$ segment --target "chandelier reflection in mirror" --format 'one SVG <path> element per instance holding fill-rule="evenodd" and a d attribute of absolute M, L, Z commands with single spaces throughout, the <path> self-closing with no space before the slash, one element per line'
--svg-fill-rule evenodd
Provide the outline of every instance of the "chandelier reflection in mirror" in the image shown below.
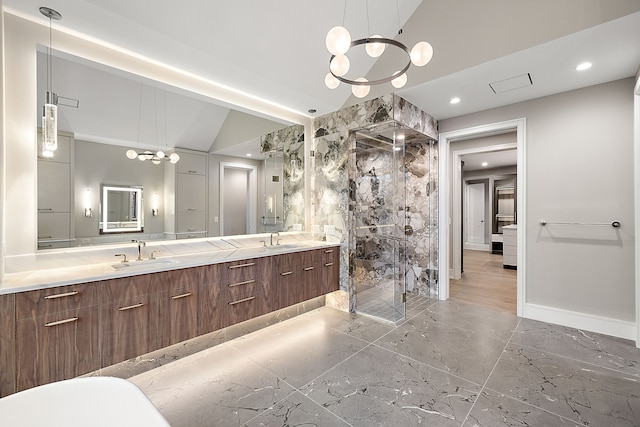
<path fill-rule="evenodd" d="M 180 156 L 175 152 L 167 155 L 163 150 L 146 150 L 139 152 L 133 149 L 130 149 L 125 152 L 126 157 L 132 160 L 137 159 L 141 161 L 151 161 L 153 164 L 158 165 L 165 161 L 175 164 L 180 160 Z M 142 101 L 144 85 L 141 83 L 139 112 L 138 123 L 138 141 L 140 141 L 140 132 L 142 112 Z M 157 91 L 154 89 L 154 105 L 155 127 L 156 133 L 155 140 L 158 141 L 157 129 L 158 131 L 157 102 Z M 166 96 L 163 91 L 163 104 L 164 114 L 163 121 L 165 125 L 165 145 L 166 143 L 166 116 Z"/>
<path fill-rule="evenodd" d="M 429 63 L 433 55 L 433 48 L 427 41 L 420 41 L 410 50 L 401 42 L 378 35 L 374 35 L 352 41 L 349 31 L 344 26 L 334 26 L 328 33 L 326 37 L 326 46 L 331 54 L 329 62 L 329 71 L 325 77 L 325 85 L 331 89 L 337 88 L 341 82 L 352 85 L 352 92 L 355 97 L 362 98 L 368 95 L 370 91 L 370 86 L 390 82 L 394 88 L 401 88 L 408 82 L 406 73 L 412 64 L 420 67 Z M 345 77 L 351 67 L 348 53 L 353 47 L 364 45 L 368 57 L 376 58 L 380 57 L 388 47 L 401 52 L 405 60 L 397 65 L 397 71 L 390 75 L 370 81 L 363 77 L 352 79 Z M 367 21 L 369 14 L 367 0 Z M 402 35 L 402 28 L 397 32 Z M 345 15 L 346 13 L 346 0 L 345 1 Z"/>

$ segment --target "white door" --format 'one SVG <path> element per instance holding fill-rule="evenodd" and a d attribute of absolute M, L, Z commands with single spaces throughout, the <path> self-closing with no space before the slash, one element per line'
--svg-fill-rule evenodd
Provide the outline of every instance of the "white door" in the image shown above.
<path fill-rule="evenodd" d="M 485 187 L 484 183 L 466 184 L 466 243 L 485 244 Z"/>

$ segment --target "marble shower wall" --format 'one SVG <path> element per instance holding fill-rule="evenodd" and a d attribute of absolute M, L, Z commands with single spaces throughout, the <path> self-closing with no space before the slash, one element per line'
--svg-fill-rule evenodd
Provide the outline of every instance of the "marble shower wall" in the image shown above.
<path fill-rule="evenodd" d="M 355 138 L 352 131 L 395 120 L 400 124 L 415 130 L 436 141 L 438 137 L 436 120 L 397 95 L 389 94 L 315 119 L 313 130 L 314 137 L 313 148 L 315 154 L 310 163 L 312 194 L 311 200 L 313 231 L 317 234 L 322 234 L 341 243 L 341 257 L 340 292 L 327 296 L 327 304 L 346 310 L 355 311 L 355 233 L 349 234 L 350 224 L 354 223 L 353 213 L 355 208 L 355 182 L 349 179 L 350 167 L 356 167 L 350 156 L 355 148 Z M 437 295 L 437 233 L 437 215 L 437 165 L 437 145 L 431 143 L 428 151 L 416 150 L 409 169 L 414 171 L 415 186 L 406 194 L 416 212 L 411 212 L 411 221 L 415 223 L 424 222 L 424 227 L 416 233 L 409 245 L 414 254 L 409 256 L 413 277 L 408 274 L 407 283 L 413 285 L 413 289 L 425 294 Z M 429 232 L 427 243 L 419 241 Z M 423 220 L 422 216 L 427 216 L 429 220 Z"/>
<path fill-rule="evenodd" d="M 304 140 L 304 125 L 293 125 L 260 137 L 261 153 L 277 150 L 283 152 L 283 223 L 284 231 L 304 231 L 304 151 L 305 147 Z"/>

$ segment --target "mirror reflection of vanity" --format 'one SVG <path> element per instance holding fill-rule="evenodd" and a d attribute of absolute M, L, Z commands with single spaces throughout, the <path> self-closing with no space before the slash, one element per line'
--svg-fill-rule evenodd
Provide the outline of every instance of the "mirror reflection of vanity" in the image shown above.
<path fill-rule="evenodd" d="M 225 219 L 240 215 L 223 211 L 222 192 L 228 185 L 220 171 L 225 164 L 243 165 L 254 171 L 255 189 L 246 205 L 252 205 L 245 229 L 232 234 L 254 233 L 303 229 L 303 206 L 296 206 L 286 221 L 287 175 L 300 198 L 304 187 L 303 180 L 304 128 L 253 116 L 243 111 L 229 109 L 210 131 L 218 137 L 201 142 L 198 150 L 180 147 L 196 137 L 198 128 L 206 128 L 220 108 L 204 97 L 65 54 L 60 54 L 51 61 L 56 73 L 56 90 L 60 95 L 78 99 L 78 108 L 58 106 L 59 135 L 68 139 L 67 160 L 63 158 L 64 149 L 57 151 L 53 159 L 38 159 L 38 176 L 49 176 L 45 169 L 64 163 L 68 174 L 53 180 L 38 179 L 38 248 L 43 249 L 145 240 L 175 239 L 224 235 L 222 225 Z M 174 166 L 165 161 L 158 164 L 128 159 L 124 154 L 128 148 L 179 153 L 182 159 Z M 59 212 L 42 211 L 41 193 L 67 206 L 55 225 L 48 224 Z M 46 56 L 38 52 L 38 97 L 44 94 Z M 281 136 L 290 134 L 289 127 L 295 128 L 295 140 L 288 144 Z M 109 106 L 103 103 L 107 92 L 114 100 Z M 264 138 L 278 141 L 265 149 Z M 101 123 L 92 127 L 85 125 L 89 121 Z M 56 235 L 46 231 L 56 229 Z"/>

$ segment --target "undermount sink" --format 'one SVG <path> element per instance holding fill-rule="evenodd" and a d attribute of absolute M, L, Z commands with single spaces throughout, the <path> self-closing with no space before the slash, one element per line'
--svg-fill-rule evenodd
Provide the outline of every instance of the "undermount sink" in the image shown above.
<path fill-rule="evenodd" d="M 269 245 L 264 248 L 271 250 L 285 249 L 298 247 L 301 245 L 293 244 L 280 244 L 278 245 Z"/>
<path fill-rule="evenodd" d="M 178 263 L 179 261 L 172 259 L 166 258 L 158 259 L 138 261 L 130 261 L 123 263 L 112 264 L 111 267 L 117 270 L 124 269 L 133 269 L 144 268 L 152 266 L 158 266 L 174 264 Z"/>

